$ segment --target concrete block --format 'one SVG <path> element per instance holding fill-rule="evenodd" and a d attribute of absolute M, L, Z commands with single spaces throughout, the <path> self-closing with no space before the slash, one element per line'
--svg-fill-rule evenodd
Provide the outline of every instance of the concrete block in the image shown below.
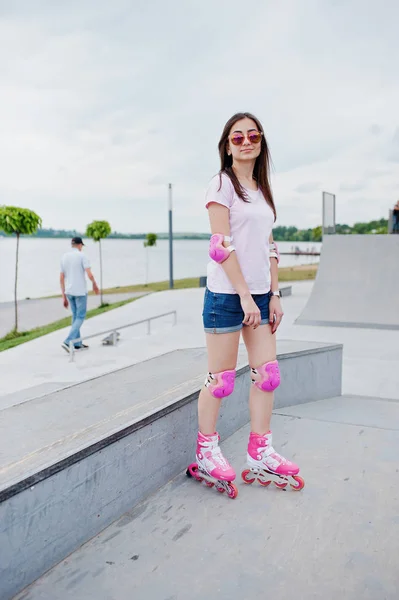
<path fill-rule="evenodd" d="M 115 429 L 115 420 L 109 421 L 109 431 L 98 429 L 102 433 L 94 440 L 90 431 L 91 443 L 84 445 L 81 433 L 78 446 L 63 457 L 58 447 L 56 461 L 35 473 L 1 490 L 0 501 L 0 599 L 8 600 L 29 584 L 150 494 L 154 492 L 187 466 L 194 458 L 197 427 L 197 399 L 201 384 L 198 380 L 198 349 L 193 349 L 197 363 L 194 391 L 186 382 L 171 389 L 168 402 L 161 402 L 147 415 L 143 406 L 141 416 Z M 287 342 L 285 352 L 278 354 L 283 382 L 276 395 L 276 407 L 287 406 L 340 394 L 342 346 L 305 342 Z M 223 403 L 219 421 L 219 429 L 222 439 L 231 435 L 248 422 L 248 404 L 249 372 L 248 365 L 244 364 L 238 369 L 234 393 Z M 138 373 L 147 368 L 152 372 L 157 372 L 157 362 L 172 373 L 177 354 L 180 367 L 182 363 L 181 351 L 148 361 L 149 365 L 134 365 Z M 115 384 L 115 373 L 101 378 L 99 392 L 107 393 L 107 377 Z M 74 396 L 79 398 L 79 387 L 87 391 L 87 384 L 74 385 Z M 121 383 L 126 384 L 129 374 L 120 372 Z"/>

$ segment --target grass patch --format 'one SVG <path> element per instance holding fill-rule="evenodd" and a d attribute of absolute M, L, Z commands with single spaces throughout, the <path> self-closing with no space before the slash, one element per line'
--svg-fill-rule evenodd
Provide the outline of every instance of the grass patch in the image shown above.
<path fill-rule="evenodd" d="M 154 292 L 168 290 L 169 288 L 169 280 L 156 282 L 146 284 L 148 285 L 142 284 L 116 287 L 103 290 L 103 294 L 118 293 L 143 292 Z M 189 278 L 174 280 L 174 289 L 178 289 L 199 288 L 199 276 L 194 278 Z"/>
<path fill-rule="evenodd" d="M 279 282 L 292 281 L 296 281 L 311 280 L 315 279 L 317 272 L 318 264 L 313 264 L 309 265 L 301 265 L 293 267 L 287 267 L 279 268 Z"/>
<path fill-rule="evenodd" d="M 285 267 L 279 268 L 279 281 L 289 281 L 315 279 L 318 264 L 312 264 L 310 265 L 300 265 L 292 267 Z M 109 288 L 103 290 L 104 295 L 110 294 L 142 292 L 146 293 L 169 290 L 169 280 L 157 282 L 146 284 L 139 284 L 124 286 L 120 286 Z M 178 289 L 199 288 L 199 276 L 193 278 L 189 278 L 174 280 L 174 289 Z M 51 298 L 59 297 L 61 295 L 51 296 Z M 93 292 L 89 292 L 89 295 L 93 295 Z"/>
<path fill-rule="evenodd" d="M 292 267 L 285 267 L 279 268 L 279 281 L 293 281 L 310 280 L 315 279 L 318 265 L 316 264 L 311 264 L 309 265 L 300 265 Z M 136 285 L 116 287 L 103 290 L 103 294 L 120 293 L 143 292 L 154 292 L 168 290 L 169 288 L 169 281 L 158 282 L 150 283 L 147 285 L 140 284 Z M 199 288 L 199 277 L 176 280 L 174 282 L 174 289 Z"/>
<path fill-rule="evenodd" d="M 118 286 L 111 288 L 107 288 L 103 290 L 103 295 L 110 294 L 140 292 L 152 292 L 168 290 L 169 288 L 169 280 L 165 281 L 157 282 L 146 284 L 138 284 L 126 286 Z M 174 280 L 174 289 L 184 289 L 196 287 L 199 287 L 199 276 L 194 278 L 187 278 L 178 280 Z M 58 294 L 44 297 L 45 299 L 54 298 L 60 298 L 62 294 Z M 94 295 L 92 291 L 88 291 L 88 295 Z"/>
<path fill-rule="evenodd" d="M 12 331 L 2 338 L 0 338 L 0 352 L 10 349 L 24 343 L 53 332 L 71 325 L 71 317 L 66 317 L 62 319 L 49 324 L 45 326 L 36 328 L 25 332 L 18 332 Z M 104 305 L 88 311 L 86 317 L 88 319 L 120 307 L 126 304 L 133 302 L 136 298 L 126 300 L 111 304 Z"/>

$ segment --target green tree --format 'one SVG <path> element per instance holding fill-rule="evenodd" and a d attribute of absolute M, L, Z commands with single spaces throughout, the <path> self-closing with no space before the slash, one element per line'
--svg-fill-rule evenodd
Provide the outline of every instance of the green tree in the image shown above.
<path fill-rule="evenodd" d="M 368 231 L 368 225 L 367 223 L 357 222 L 359 223 L 355 223 L 352 228 L 352 233 L 355 234 L 366 234 Z"/>
<path fill-rule="evenodd" d="M 312 229 L 312 240 L 316 242 L 321 242 L 322 240 L 322 226 L 318 226 Z"/>
<path fill-rule="evenodd" d="M 94 221 L 87 226 L 86 231 L 86 236 L 92 239 L 96 242 L 99 242 L 100 264 L 100 306 L 103 306 L 103 286 L 102 263 L 102 253 L 101 240 L 109 236 L 111 232 L 111 227 L 108 222 L 103 220 L 104 221 Z"/>
<path fill-rule="evenodd" d="M 275 241 L 280 241 L 284 240 L 285 229 L 287 229 L 283 226 L 277 226 L 273 228 L 273 237 Z"/>
<path fill-rule="evenodd" d="M 291 226 L 289 227 L 287 227 L 287 233 L 286 233 L 288 241 L 295 238 L 295 235 L 298 231 L 297 227 Z"/>
<path fill-rule="evenodd" d="M 157 235 L 154 233 L 149 233 L 146 235 L 146 239 L 143 243 L 143 244 L 146 249 L 146 272 L 145 285 L 149 284 L 148 283 L 148 277 L 149 257 L 148 248 L 154 246 L 156 246 L 157 239 Z"/>
<path fill-rule="evenodd" d="M 345 235 L 346 234 L 350 234 L 351 232 L 351 227 L 346 224 L 336 224 L 336 233 L 339 234 Z"/>
<path fill-rule="evenodd" d="M 308 242 L 312 241 L 312 229 L 308 228 L 310 229 L 304 230 L 303 231 L 303 241 Z"/>
<path fill-rule="evenodd" d="M 7 235 L 11 235 L 15 234 L 17 239 L 16 250 L 16 259 L 15 276 L 14 295 L 15 317 L 14 332 L 18 333 L 18 315 L 17 292 L 18 271 L 19 249 L 20 234 L 31 235 L 36 232 L 41 227 L 42 219 L 34 212 L 28 209 L 11 206 L 0 206 L 0 230 L 3 230 Z"/>

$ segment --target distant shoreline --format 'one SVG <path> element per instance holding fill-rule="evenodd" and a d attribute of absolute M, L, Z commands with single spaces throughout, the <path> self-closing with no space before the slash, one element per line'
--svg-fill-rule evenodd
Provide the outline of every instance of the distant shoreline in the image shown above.
<path fill-rule="evenodd" d="M 42 240 L 47 239 L 51 240 L 56 239 L 70 239 L 76 235 L 80 235 L 84 239 L 88 239 L 87 236 L 77 233 L 76 234 L 72 232 L 70 235 L 40 235 L 36 234 L 32 235 L 21 235 L 20 238 L 29 239 L 40 239 Z M 177 234 L 179 233 L 173 235 L 173 240 L 185 240 L 189 241 L 198 240 L 209 240 L 211 234 Z M 126 240 L 145 240 L 147 236 L 144 234 L 133 234 L 119 235 L 111 234 L 104 239 L 108 240 L 113 239 L 117 240 L 121 239 Z M 293 240 L 280 240 L 275 237 L 275 242 L 285 242 L 293 244 L 307 244 L 309 245 L 322 242 L 313 241 Z M 169 238 L 168 234 L 157 234 L 157 240 L 168 240 Z M 14 236 L 0 234 L 0 239 L 13 239 Z"/>
<path fill-rule="evenodd" d="M 67 235 L 63 234 L 55 235 L 42 235 L 38 234 L 30 235 L 21 235 L 21 238 L 42 239 L 69 239 L 75 236 L 79 236 L 83 238 L 88 238 L 84 234 L 72 232 Z M 208 240 L 211 234 L 180 234 L 178 233 L 173 235 L 173 240 Z M 147 236 L 146 234 L 111 234 L 105 239 L 120 239 L 141 240 L 145 240 Z M 168 234 L 161 233 L 163 234 L 157 234 L 157 240 L 169 239 Z M 0 239 L 4 238 L 12 238 L 13 236 L 4 235 L 0 233 Z"/>

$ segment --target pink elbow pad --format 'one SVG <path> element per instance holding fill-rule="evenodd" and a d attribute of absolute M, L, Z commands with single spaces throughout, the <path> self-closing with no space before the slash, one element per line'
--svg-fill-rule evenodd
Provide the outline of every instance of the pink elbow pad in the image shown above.
<path fill-rule="evenodd" d="M 279 263 L 280 259 L 280 256 L 277 244 L 273 240 L 273 242 L 269 244 L 269 257 L 271 258 L 273 257 L 277 259 L 277 263 Z"/>
<path fill-rule="evenodd" d="M 209 255 L 211 259 L 218 263 L 224 262 L 229 256 L 231 252 L 235 250 L 235 247 L 231 245 L 227 247 L 227 248 L 223 246 L 223 242 L 226 241 L 231 242 L 232 238 L 228 236 L 225 236 L 222 234 L 217 233 L 212 235 L 210 240 Z"/>

